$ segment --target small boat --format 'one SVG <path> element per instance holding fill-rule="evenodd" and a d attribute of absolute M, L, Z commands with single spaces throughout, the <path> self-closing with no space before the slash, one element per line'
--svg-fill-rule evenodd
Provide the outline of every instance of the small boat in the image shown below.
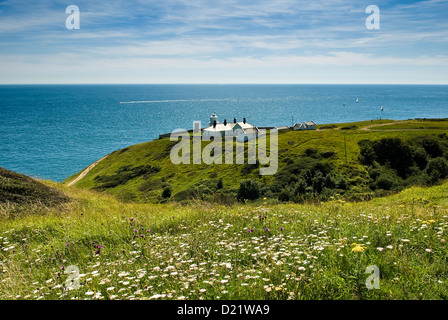
<path fill-rule="evenodd" d="M 381 107 L 381 111 L 385 110 L 384 109 L 382 105 Z"/>
<path fill-rule="evenodd" d="M 358 101 L 358 97 L 356 100 L 356 103 L 358 103 L 359 99 Z"/>

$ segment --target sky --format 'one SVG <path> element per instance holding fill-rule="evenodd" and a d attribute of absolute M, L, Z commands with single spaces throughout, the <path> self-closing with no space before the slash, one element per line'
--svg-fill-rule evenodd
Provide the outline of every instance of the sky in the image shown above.
<path fill-rule="evenodd" d="M 448 0 L 403 1 L 365 0 L 257 0 L 159 0 L 155 1 L 131 0 L 64 0 L 0 0 L 0 84 L 140 84 L 201 83 L 342 84 L 448 84 Z M 370 4 L 379 7 L 379 29 L 368 29 L 365 22 L 371 14 L 365 11 Z M 70 4 L 79 7 L 79 29 L 67 29 L 66 20 L 73 22 L 66 10 Z"/>

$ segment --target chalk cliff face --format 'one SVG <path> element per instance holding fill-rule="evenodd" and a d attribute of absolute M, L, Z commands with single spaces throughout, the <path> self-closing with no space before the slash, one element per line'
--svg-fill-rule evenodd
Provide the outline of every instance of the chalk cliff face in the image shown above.
<path fill-rule="evenodd" d="M 36 180 L 29 177 L 0 167 L 0 203 L 19 204 L 19 205 L 36 203 L 37 204 L 41 204 L 45 206 L 52 206 L 69 201 L 69 198 L 57 190 L 54 189 L 43 184 Z"/>

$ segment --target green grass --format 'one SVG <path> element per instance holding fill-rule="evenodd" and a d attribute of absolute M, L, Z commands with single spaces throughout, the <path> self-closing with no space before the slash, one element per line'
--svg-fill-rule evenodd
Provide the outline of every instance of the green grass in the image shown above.
<path fill-rule="evenodd" d="M 169 138 L 163 138 L 131 146 L 111 153 L 106 159 L 102 161 L 83 178 L 74 185 L 79 187 L 100 190 L 113 195 L 124 201 L 158 203 L 166 201 L 161 197 L 164 188 L 168 186 L 172 188 L 172 199 L 176 199 L 176 195 L 196 189 L 201 190 L 201 185 L 212 188 L 217 184 L 218 180 L 222 178 L 225 189 L 231 193 L 238 189 L 241 180 L 248 179 L 258 180 L 269 189 L 276 181 L 276 176 L 260 176 L 258 167 L 250 170 L 242 165 L 174 165 L 170 159 L 170 150 L 177 142 L 171 142 Z M 289 163 L 300 161 L 304 163 L 309 160 L 304 156 L 310 148 L 315 151 L 320 161 L 331 166 L 333 172 L 341 173 L 352 180 L 361 179 L 363 184 L 368 185 L 368 175 L 366 167 L 360 163 L 359 158 L 360 149 L 358 142 L 362 140 L 375 140 L 385 138 L 399 138 L 405 141 L 412 141 L 425 136 L 437 137 L 448 148 L 446 137 L 448 121 L 443 120 L 428 119 L 424 120 L 409 120 L 403 121 L 381 120 L 325 125 L 319 125 L 317 131 L 281 131 L 278 136 L 279 166 L 278 175 Z M 118 173 L 127 167 L 134 168 L 148 165 L 160 170 L 151 174 L 134 176 L 128 174 L 129 179 L 124 179 Z M 68 183 L 76 178 L 80 173 L 66 179 L 63 183 Z M 102 180 L 116 181 L 106 188 Z M 207 144 L 203 142 L 202 148 Z"/>
<path fill-rule="evenodd" d="M 58 206 L 63 204 L 69 202 L 69 198 L 59 191 L 25 175 L 22 175 L 0 167 L 0 208 L 3 208 L 2 213 L 8 212 L 8 217 L 15 217 L 27 212 L 30 206 L 34 207 L 36 211 L 41 210 L 45 213 L 45 208 L 49 207 Z"/>
<path fill-rule="evenodd" d="M 72 200 L 68 205 L 49 208 L 45 215 L 37 214 L 31 205 L 27 214 L 13 219 L 4 214 L 0 223 L 0 299 L 406 299 L 448 299 L 447 237 L 448 225 L 448 183 L 430 188 L 411 188 L 391 197 L 379 198 L 369 202 L 348 203 L 336 198 L 331 201 L 312 205 L 257 203 L 221 206 L 197 201 L 183 205 L 176 203 L 158 205 L 131 203 L 122 203 L 113 197 L 92 191 L 46 182 L 47 186 L 67 194 Z M 376 265 L 380 271 L 380 289 L 367 289 L 365 283 L 368 276 L 365 271 L 369 265 Z M 73 265 L 80 269 L 80 285 L 79 289 L 67 290 L 68 275 L 63 270 Z M 362 248 L 363 252 L 352 252 L 355 243 Z"/>
<path fill-rule="evenodd" d="M 196 188 L 199 193 L 213 187 L 222 177 L 225 190 L 236 190 L 243 179 L 257 180 L 264 186 L 272 186 L 281 178 L 289 178 L 294 167 L 328 164 L 335 172 L 345 174 L 353 181 L 368 179 L 368 169 L 359 161 L 360 141 L 396 137 L 413 144 L 426 137 L 436 140 L 445 149 L 448 121 L 427 119 L 404 121 L 379 120 L 344 124 L 322 125 L 315 131 L 287 131 L 279 133 L 279 171 L 276 177 L 259 177 L 257 167 L 230 165 L 173 165 L 168 156 L 174 143 L 165 138 L 136 145 L 111 153 L 72 188 L 66 185 L 80 174 L 75 174 L 61 184 L 48 181 L 39 182 L 11 172 L 0 175 L 0 272 L 0 299 L 271 299 L 448 299 L 448 259 L 446 246 L 448 227 L 448 181 L 432 187 L 411 187 L 391 195 L 362 202 L 347 202 L 344 193 L 328 196 L 329 201 L 314 200 L 304 204 L 281 203 L 274 197 L 224 205 L 198 200 L 160 203 L 163 189 L 172 188 L 174 199 L 180 192 Z M 373 265 L 380 269 L 380 289 L 368 289 L 366 268 Z M 79 287 L 69 290 L 72 276 L 65 271 L 70 268 L 79 269 Z"/>

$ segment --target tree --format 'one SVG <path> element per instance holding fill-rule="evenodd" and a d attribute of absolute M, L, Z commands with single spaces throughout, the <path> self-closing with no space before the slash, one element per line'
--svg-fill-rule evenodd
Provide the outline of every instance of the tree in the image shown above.
<path fill-rule="evenodd" d="M 220 178 L 217 184 L 216 189 L 222 189 L 223 187 L 223 182 L 222 178 Z"/>
<path fill-rule="evenodd" d="M 424 148 L 420 147 L 419 147 L 415 149 L 413 153 L 413 159 L 420 170 L 423 170 L 426 166 L 428 162 L 427 155 L 427 154 Z"/>
<path fill-rule="evenodd" d="M 260 188 L 259 184 L 257 180 L 245 180 L 240 182 L 240 187 L 238 191 L 237 197 L 239 201 L 246 199 L 250 200 L 254 200 L 258 198 L 260 194 Z"/>
<path fill-rule="evenodd" d="M 170 186 L 167 186 L 163 189 L 162 194 L 162 198 L 167 199 L 171 197 L 172 193 L 172 188 Z"/>
<path fill-rule="evenodd" d="M 431 183 L 436 183 L 440 180 L 444 179 L 448 177 L 448 163 L 444 158 L 440 157 L 436 158 L 429 161 L 426 169 L 426 171 L 430 179 Z"/>
<path fill-rule="evenodd" d="M 408 174 L 409 170 L 413 165 L 412 153 L 410 147 L 406 144 L 399 138 L 384 138 L 374 142 L 373 147 L 376 156 L 376 160 L 382 165 L 389 164 L 391 168 L 396 170 L 399 176 L 404 178 Z"/>

